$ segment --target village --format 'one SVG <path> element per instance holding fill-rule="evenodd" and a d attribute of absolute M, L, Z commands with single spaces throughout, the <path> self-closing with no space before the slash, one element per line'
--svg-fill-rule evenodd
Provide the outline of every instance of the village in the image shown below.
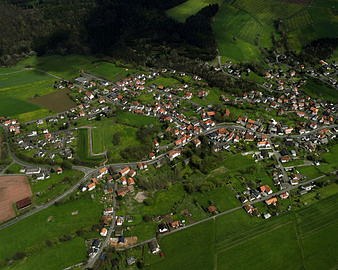
<path fill-rule="evenodd" d="M 296 197 L 304 195 L 317 189 L 316 181 L 323 179 L 321 175 L 314 177 L 301 169 L 308 167 L 321 169 L 322 161 L 322 154 L 329 151 L 329 147 L 335 144 L 338 132 L 337 117 L 337 104 L 313 98 L 303 93 L 304 77 L 298 75 L 304 67 L 300 65 L 299 70 L 290 70 L 285 73 L 281 70 L 272 70 L 266 71 L 261 90 L 255 90 L 239 94 L 212 94 L 213 90 L 200 77 L 166 69 L 133 75 L 120 81 L 112 82 L 84 73 L 73 81 L 56 81 L 54 87 L 58 89 L 69 88 L 71 97 L 78 105 L 74 108 L 54 116 L 25 123 L 20 123 L 14 119 L 2 119 L 1 123 L 10 135 L 11 149 L 12 155 L 18 160 L 23 160 L 20 172 L 25 174 L 33 181 L 49 181 L 52 166 L 54 174 L 63 174 L 65 161 L 78 166 L 86 166 L 78 156 L 79 140 L 78 131 L 105 119 L 113 119 L 120 111 L 126 113 L 131 118 L 135 115 L 146 116 L 160 122 L 161 132 L 152 134 L 151 152 L 145 152 L 142 160 L 124 160 L 113 162 L 107 158 L 99 161 L 81 181 L 76 189 L 78 193 L 94 193 L 102 199 L 104 207 L 101 220 L 102 226 L 96 238 L 88 244 L 89 256 L 89 264 L 93 264 L 107 246 L 122 250 L 148 243 L 152 254 L 157 254 L 161 252 L 159 245 L 154 237 L 187 227 L 197 221 L 188 210 L 184 215 L 166 212 L 148 217 L 153 226 L 150 232 L 150 240 L 131 229 L 136 224 L 134 214 L 147 202 L 148 192 L 139 186 L 140 178 L 160 170 L 168 164 L 173 168 L 183 162 L 187 168 L 192 161 L 191 153 L 203 147 L 209 147 L 212 153 L 247 157 L 255 163 L 267 169 L 269 181 L 259 180 L 253 183 L 245 179 L 238 185 L 229 184 L 236 207 L 243 208 L 246 213 L 259 218 L 268 219 L 280 213 L 273 207 L 281 203 L 284 211 L 291 210 L 291 203 L 282 203 L 291 195 Z M 201 217 L 206 218 L 223 213 L 211 198 L 202 208 Z M 334 86 L 337 82 L 329 78 L 337 66 L 329 66 L 323 62 L 318 70 L 306 69 L 302 72 L 313 74 L 320 71 Z M 240 76 L 241 72 L 236 70 L 229 64 L 224 67 L 231 76 Z M 27 197 L 23 202 L 18 202 L 18 209 L 29 207 L 33 202 Z M 88 139 L 89 155 L 93 155 L 92 138 L 91 134 Z M 136 202 L 136 206 L 128 214 L 128 205 Z M 37 164 L 25 167 L 25 163 Z M 220 72 L 225 72 L 219 68 L 215 68 Z M 106 152 L 98 155 L 107 156 Z M 136 261 L 129 260 L 131 265 Z M 333 169 L 327 175 L 334 173 Z"/>

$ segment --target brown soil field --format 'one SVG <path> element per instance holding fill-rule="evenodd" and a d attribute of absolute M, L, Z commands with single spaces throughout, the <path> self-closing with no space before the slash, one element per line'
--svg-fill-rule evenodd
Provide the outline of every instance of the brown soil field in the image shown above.
<path fill-rule="evenodd" d="M 64 89 L 60 90 L 58 90 L 55 92 L 39 97 L 34 98 L 30 100 L 33 103 L 46 108 L 55 112 L 63 112 L 67 110 L 76 106 L 76 104 L 72 101 L 68 95 L 69 91 L 70 90 Z"/>
<path fill-rule="evenodd" d="M 12 218 L 16 216 L 13 206 L 16 202 L 27 197 L 32 196 L 32 192 L 27 178 L 26 176 L 0 176 L 0 223 Z"/>

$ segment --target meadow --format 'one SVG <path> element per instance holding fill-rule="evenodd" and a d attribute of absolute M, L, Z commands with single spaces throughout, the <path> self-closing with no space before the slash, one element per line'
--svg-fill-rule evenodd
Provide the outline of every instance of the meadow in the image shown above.
<path fill-rule="evenodd" d="M 306 83 L 302 90 L 307 94 L 314 98 L 317 98 L 325 100 L 325 101 L 338 102 L 338 91 L 335 89 L 315 79 L 310 78 Z"/>
<path fill-rule="evenodd" d="M 186 19 L 200 11 L 201 9 L 211 4 L 215 4 L 216 3 L 221 4 L 223 0 L 187 0 L 181 4 L 170 9 L 166 12 L 168 16 L 180 22 L 185 22 Z"/>
<path fill-rule="evenodd" d="M 213 27 L 220 54 L 223 60 L 230 60 L 238 62 L 260 62 L 262 57 L 260 49 L 265 48 L 272 48 L 272 35 L 276 40 L 280 39 L 280 35 L 273 26 L 275 21 L 279 19 L 283 19 L 282 29 L 287 32 L 288 40 L 288 44 L 294 51 L 298 52 L 307 44 L 316 39 L 328 37 L 335 37 L 335 34 L 338 30 L 338 22 L 335 14 L 337 7 L 335 7 L 334 1 L 312 1 L 310 5 L 308 1 L 279 1 L 275 0 L 269 1 L 259 0 L 255 1 L 245 0 L 237 0 L 233 1 L 226 1 L 221 5 L 219 11 L 214 18 Z"/>
<path fill-rule="evenodd" d="M 90 231 L 92 225 L 97 224 L 101 215 L 102 207 L 98 201 L 90 198 L 89 193 L 58 204 L 50 207 L 11 226 L 0 231 L 0 236 L 1 242 L 6 244 L 0 245 L 1 263 L 6 259 L 12 258 L 17 252 L 24 252 L 27 256 L 28 265 L 19 263 L 17 264 L 18 269 L 30 269 L 28 266 L 35 262 L 35 269 L 43 269 L 50 258 L 50 254 L 55 250 L 57 257 L 65 256 L 64 257 L 54 261 L 49 269 L 58 269 L 62 266 L 70 265 L 76 261 L 84 259 L 86 250 L 83 237 L 80 242 L 76 236 L 76 231 L 85 230 Z M 63 254 L 63 247 L 70 252 L 67 255 Z M 62 240 L 66 236 L 70 236 L 70 240 L 66 241 Z M 74 210 L 78 213 L 73 215 Z M 41 260 L 38 259 L 41 253 Z"/>
<path fill-rule="evenodd" d="M 338 259 L 335 249 L 338 224 L 337 211 L 335 205 L 338 196 L 337 194 L 296 211 L 266 220 L 251 217 L 242 210 L 238 210 L 234 212 L 200 224 L 160 239 L 160 246 L 165 255 L 163 258 L 147 254 L 144 259 L 148 269 L 171 269 L 175 267 L 184 267 L 184 269 L 249 269 L 264 269 L 267 265 L 274 269 L 329 269 L 335 267 Z"/>

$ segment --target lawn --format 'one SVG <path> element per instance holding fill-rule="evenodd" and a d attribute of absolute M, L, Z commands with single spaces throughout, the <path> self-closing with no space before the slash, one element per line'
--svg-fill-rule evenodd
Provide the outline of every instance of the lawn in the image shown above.
<path fill-rule="evenodd" d="M 211 4 L 217 4 L 215 3 L 221 4 L 223 0 L 187 0 L 181 4 L 172 8 L 168 10 L 167 11 L 167 15 L 180 22 L 185 22 L 186 19 L 200 11 L 201 9 Z"/>
<path fill-rule="evenodd" d="M 317 80 L 310 78 L 307 82 L 303 88 L 303 91 L 308 95 L 314 98 L 318 98 L 334 102 L 338 102 L 338 92 L 337 90 L 326 85 Z"/>
<path fill-rule="evenodd" d="M 48 249 L 45 243 L 48 240 L 57 243 L 61 246 L 65 243 L 59 240 L 60 237 L 66 235 L 75 235 L 75 232 L 82 229 L 89 230 L 93 224 L 97 224 L 101 215 L 102 207 L 99 202 L 90 198 L 89 193 L 72 200 L 67 201 L 58 205 L 52 206 L 13 225 L 0 231 L 0 241 L 7 244 L 5 245 L 0 245 L 1 260 L 12 257 L 17 252 L 24 252 L 33 257 L 41 252 L 47 252 Z M 83 254 L 85 248 L 84 245 L 77 246 L 77 249 L 73 249 L 72 253 L 78 253 Z M 71 213 L 75 211 L 79 211 L 75 216 Z"/>
<path fill-rule="evenodd" d="M 330 269 L 336 266 L 338 256 L 336 252 L 338 214 L 335 204 L 338 197 L 337 194 L 300 210 L 266 220 L 248 216 L 242 209 L 212 220 L 197 225 L 185 230 L 160 238 L 160 246 L 166 257 L 161 258 L 148 255 L 144 258 L 148 269 L 170 269 L 184 266 L 184 269 L 249 269 L 265 269 L 266 265 L 274 269 Z"/>

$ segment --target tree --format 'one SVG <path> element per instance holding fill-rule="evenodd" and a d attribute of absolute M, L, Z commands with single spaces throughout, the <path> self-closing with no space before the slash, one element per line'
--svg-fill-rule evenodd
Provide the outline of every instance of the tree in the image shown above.
<path fill-rule="evenodd" d="M 113 145 L 119 145 L 121 140 L 121 136 L 120 132 L 116 132 L 113 136 L 112 141 Z"/>

